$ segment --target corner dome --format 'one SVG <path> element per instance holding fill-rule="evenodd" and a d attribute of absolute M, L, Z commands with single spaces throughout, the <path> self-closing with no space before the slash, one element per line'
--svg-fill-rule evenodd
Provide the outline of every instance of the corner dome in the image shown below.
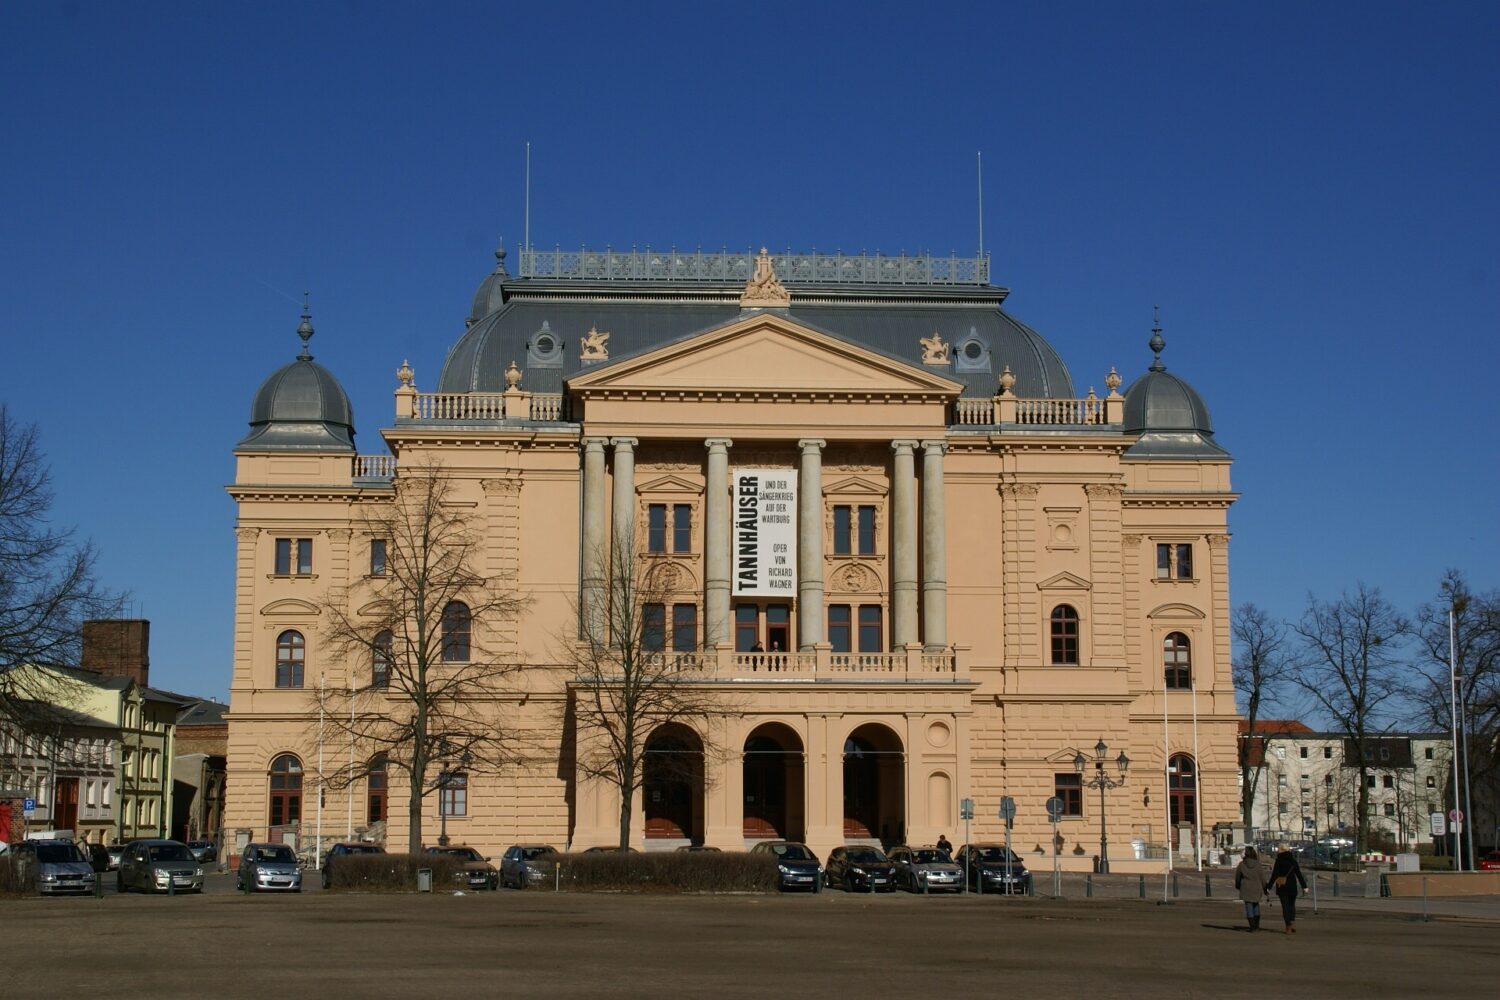
<path fill-rule="evenodd" d="M 1149 345 L 1155 354 L 1154 362 L 1146 373 L 1135 380 L 1126 390 L 1123 411 L 1122 433 L 1139 435 L 1138 441 L 1124 454 L 1128 457 L 1173 458 L 1224 458 L 1228 454 L 1213 441 L 1213 429 L 1210 413 L 1202 398 L 1187 381 L 1168 372 L 1160 357 L 1165 344 L 1159 328 L 1155 328 Z"/>
<path fill-rule="evenodd" d="M 338 380 L 325 368 L 313 362 L 307 344 L 314 332 L 305 307 L 297 333 L 303 339 L 303 349 L 296 359 L 273 373 L 259 388 L 252 403 L 249 434 L 237 444 L 236 450 L 328 452 L 354 452 L 354 427 L 350 403 Z"/>
<path fill-rule="evenodd" d="M 469 326 L 499 310 L 504 303 L 503 283 L 509 278 L 505 263 L 507 253 L 502 243 L 494 252 L 497 263 L 495 268 L 481 283 L 475 294 L 465 325 Z"/>

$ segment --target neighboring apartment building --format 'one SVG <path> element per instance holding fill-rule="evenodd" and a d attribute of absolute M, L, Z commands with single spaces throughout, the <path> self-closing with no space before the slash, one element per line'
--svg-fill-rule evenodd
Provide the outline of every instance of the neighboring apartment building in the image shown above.
<path fill-rule="evenodd" d="M 1441 733 L 1387 733 L 1366 739 L 1362 747 L 1342 734 L 1315 731 L 1293 720 L 1258 721 L 1253 741 L 1241 724 L 1241 732 L 1254 773 L 1253 824 L 1262 838 L 1308 840 L 1355 835 L 1358 804 L 1359 758 L 1362 754 L 1370 770 L 1366 778 L 1372 839 L 1411 848 L 1432 842 L 1430 815 L 1449 811 L 1452 739 Z"/>
<path fill-rule="evenodd" d="M 449 834 L 492 854 L 519 840 L 582 848 L 616 841 L 619 796 L 577 764 L 598 736 L 573 725 L 582 690 L 566 646 L 611 597 L 609 565 L 643 566 L 658 596 L 642 607 L 643 640 L 723 710 L 662 727 L 650 736 L 630 841 L 647 850 L 698 842 L 736 850 L 763 838 L 800 838 L 822 853 L 847 840 L 929 842 L 961 832 L 960 800 L 975 799 L 974 838 L 1000 838 L 999 800 L 1016 799 L 1015 844 L 1039 852 L 1052 839 L 1044 802 L 1061 798 L 1064 863 L 1083 868 L 1098 851 L 1102 807 L 1117 863 L 1132 841 L 1179 844 L 1236 816 L 1235 700 L 1230 678 L 1228 507 L 1237 499 L 1203 399 L 1164 364 L 1161 331 L 1119 337 L 1119 358 L 1094 359 L 1078 383 L 1051 343 L 1002 308 L 1009 291 L 990 282 L 989 259 L 736 253 L 522 253 L 517 277 L 500 251 L 429 392 L 403 362 L 379 455 L 357 455 L 349 400 L 333 373 L 312 361 L 310 316 L 298 328 L 304 349 L 254 394 L 249 434 L 234 448 L 238 553 L 226 827 L 242 839 L 376 828 L 390 808 L 391 848 L 406 849 L 401 771 L 371 744 L 318 738 L 319 679 L 401 706 L 382 656 L 335 656 L 325 633 L 329 595 L 344 594 L 355 618 L 384 584 L 394 542 L 361 528 L 364 512 L 388 508 L 408 471 L 439 462 L 452 478 L 451 503 L 485 539 L 475 567 L 527 604 L 515 615 L 479 622 L 461 601 L 448 606 L 442 648 L 456 663 L 485 646 L 516 670 L 513 692 L 486 703 L 495 727 L 544 752 L 488 771 L 442 760 L 443 794 L 425 797 L 426 829 L 436 835 L 440 802 Z M 1126 787 L 1101 798 L 1073 762 L 1100 742 L 1130 759 Z M 1109 361 L 1142 370 L 1126 391 Z M 352 330 L 334 343 L 344 357 L 362 348 Z M 434 369 L 442 352 L 414 341 Z M 766 504 L 750 519 L 751 491 Z"/>

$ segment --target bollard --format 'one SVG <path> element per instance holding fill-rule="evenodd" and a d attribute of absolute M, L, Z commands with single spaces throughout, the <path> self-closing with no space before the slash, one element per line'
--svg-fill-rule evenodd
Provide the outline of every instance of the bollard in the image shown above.
<path fill-rule="evenodd" d="M 1333 894 L 1336 898 L 1340 895 L 1339 878 L 1339 874 L 1336 870 L 1333 875 L 1332 884 Z"/>
<path fill-rule="evenodd" d="M 1204 886 L 1205 898 L 1212 898 L 1212 888 L 1210 878 L 1207 874 L 1204 877 Z"/>
<path fill-rule="evenodd" d="M 1092 874 L 1090 873 L 1086 875 L 1086 898 L 1093 898 L 1093 885 Z"/>
<path fill-rule="evenodd" d="M 104 893 L 103 888 L 104 878 L 102 873 L 96 872 L 94 876 L 94 895 L 98 898 L 102 900 Z"/>
<path fill-rule="evenodd" d="M 1422 916 L 1424 922 L 1429 922 L 1427 893 L 1428 889 L 1428 880 L 1425 874 L 1422 878 L 1422 893 L 1423 905 Z"/>
<path fill-rule="evenodd" d="M 1179 878 L 1178 874 L 1175 870 L 1172 874 L 1172 894 L 1173 898 L 1178 898 L 1180 893 Z"/>
<path fill-rule="evenodd" d="M 555 893 L 560 891 L 560 862 L 554 862 L 555 883 L 554 888 Z"/>
<path fill-rule="evenodd" d="M 1144 875 L 1139 877 L 1139 898 L 1144 899 L 1146 898 L 1146 884 Z"/>

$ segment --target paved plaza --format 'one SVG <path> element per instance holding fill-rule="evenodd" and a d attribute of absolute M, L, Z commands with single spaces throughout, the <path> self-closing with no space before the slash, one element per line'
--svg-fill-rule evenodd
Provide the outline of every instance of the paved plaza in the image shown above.
<path fill-rule="evenodd" d="M 1 948 L 12 995 L 88 995 L 100 997 L 423 997 L 467 994 L 530 997 L 869 997 L 992 996 L 1019 990 L 1050 997 L 1257 998 L 1473 997 L 1491 995 L 1500 969 L 1500 900 L 1435 901 L 1426 922 L 1403 900 L 1347 900 L 1299 920 L 1297 936 L 1283 936 L 1272 905 L 1260 934 L 1245 933 L 1238 903 L 1225 899 L 1177 901 L 1168 906 L 1139 900 L 878 896 L 826 893 L 814 896 L 655 896 L 521 892 L 384 896 L 321 893 L 248 897 L 211 891 L 203 896 L 0 901 Z"/>

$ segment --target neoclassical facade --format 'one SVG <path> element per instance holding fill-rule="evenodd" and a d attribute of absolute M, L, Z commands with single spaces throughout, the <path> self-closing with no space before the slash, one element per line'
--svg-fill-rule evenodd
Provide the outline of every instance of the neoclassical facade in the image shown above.
<path fill-rule="evenodd" d="M 517 841 L 580 849 L 615 842 L 619 799 L 576 767 L 582 735 L 563 723 L 578 691 L 563 640 L 610 598 L 610 567 L 622 553 L 659 584 L 644 614 L 653 646 L 723 706 L 698 723 L 669 725 L 651 738 L 632 840 L 644 850 L 698 843 L 735 850 L 764 838 L 803 839 L 821 854 L 847 841 L 928 843 L 963 837 L 962 800 L 974 800 L 973 840 L 1002 838 L 1001 796 L 1015 799 L 1015 848 L 1051 854 L 1047 799 L 1063 801 L 1057 832 L 1065 866 L 1087 867 L 1106 827 L 1114 869 L 1162 844 L 1191 847 L 1193 834 L 1237 817 L 1236 716 L 1230 673 L 1228 537 L 1230 456 L 1215 443 L 1207 408 L 1188 384 L 1165 369 L 1160 330 L 1149 339 L 1154 360 L 1128 388 L 1111 367 L 1082 395 L 1053 346 L 1006 311 L 986 259 L 524 251 L 514 277 L 501 250 L 431 391 L 402 363 L 382 455 L 357 454 L 349 403 L 333 374 L 312 360 L 305 316 L 302 355 L 266 380 L 252 406 L 251 432 L 235 447 L 238 562 L 226 828 L 247 837 L 381 835 L 402 849 L 404 789 L 361 747 L 317 743 L 318 681 L 357 685 L 372 665 L 330 655 L 322 600 L 382 570 L 384 545 L 360 530 L 362 512 L 389 501 L 403 470 L 440 464 L 452 480 L 453 502 L 485 537 L 483 571 L 527 602 L 504 622 L 464 621 L 515 666 L 513 696 L 495 700 L 495 718 L 541 750 L 496 769 L 465 771 L 427 806 L 435 832 L 442 804 L 450 837 L 496 854 Z M 1101 742 L 1130 758 L 1124 786 L 1099 793 L 1073 763 Z M 319 787 L 319 754 L 368 771 L 349 788 Z M 695 768 L 653 771 L 652 754 L 698 755 Z"/>

